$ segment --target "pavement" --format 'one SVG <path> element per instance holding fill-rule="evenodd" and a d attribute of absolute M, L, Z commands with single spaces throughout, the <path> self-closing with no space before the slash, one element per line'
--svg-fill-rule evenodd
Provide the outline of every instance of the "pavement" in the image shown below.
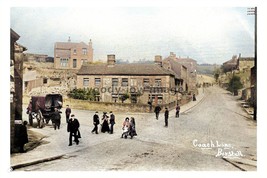
<path fill-rule="evenodd" d="M 32 165 L 45 162 L 51 161 L 56 159 L 67 158 L 69 154 L 73 153 L 104 142 L 114 140 L 118 138 L 118 135 L 112 134 L 109 136 L 102 136 L 106 134 L 100 134 L 96 135 L 91 133 L 92 128 L 90 124 L 90 129 L 87 127 L 81 127 L 82 138 L 80 140 L 80 144 L 76 146 L 75 142 L 72 146 L 68 146 L 68 134 L 66 130 L 67 126 L 67 123 L 62 123 L 60 130 L 50 131 L 53 130 L 52 125 L 48 125 L 41 129 L 31 127 L 30 130 L 37 132 L 45 136 L 41 141 L 43 141 L 43 144 L 25 153 L 15 153 L 11 155 L 11 169 L 13 170 Z M 208 90 L 199 89 L 199 93 L 196 97 L 197 101 L 192 101 L 188 103 L 181 106 L 180 113 L 185 113 L 189 111 L 200 103 L 203 102 L 208 93 Z M 170 117 L 174 117 L 174 112 L 170 112 Z M 87 135 L 90 139 L 82 139 Z M 149 113 L 150 116 L 153 113 Z"/>

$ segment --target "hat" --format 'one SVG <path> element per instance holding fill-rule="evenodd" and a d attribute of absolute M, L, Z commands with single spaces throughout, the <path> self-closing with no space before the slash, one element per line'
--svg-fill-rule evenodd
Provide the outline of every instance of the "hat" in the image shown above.
<path fill-rule="evenodd" d="M 97 113 L 98 113 L 98 111 L 94 112 Z"/>
<path fill-rule="evenodd" d="M 112 111 L 109 112 L 112 113 Z"/>
<path fill-rule="evenodd" d="M 71 113 L 71 117 L 74 117 L 76 115 L 72 114 Z"/>

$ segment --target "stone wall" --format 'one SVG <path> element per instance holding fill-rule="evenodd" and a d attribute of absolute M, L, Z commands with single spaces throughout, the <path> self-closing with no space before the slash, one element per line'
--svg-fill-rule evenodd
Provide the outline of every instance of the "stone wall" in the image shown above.
<path fill-rule="evenodd" d="M 126 103 L 122 103 L 102 102 L 96 102 L 81 100 L 68 99 L 64 99 L 63 103 L 65 107 L 66 105 L 70 105 L 71 108 L 86 110 L 97 111 L 103 111 L 110 112 L 108 111 L 123 112 L 150 112 L 150 106 L 147 104 L 138 104 Z M 176 104 L 177 103 L 173 102 L 169 104 L 165 104 L 159 105 L 163 108 L 168 107 L 169 109 L 173 109 L 176 105 Z M 155 105 L 153 106 L 152 111 L 153 113 Z"/>
<path fill-rule="evenodd" d="M 150 110 L 150 106 L 147 104 L 143 104 L 137 103 L 139 104 L 127 103 L 122 103 L 116 102 L 118 103 L 110 102 L 96 102 L 92 101 L 80 100 L 68 98 L 63 98 L 63 105 L 64 109 L 68 104 L 73 109 L 87 110 L 94 111 L 104 111 L 129 112 L 151 112 Z M 186 95 L 180 98 L 178 103 L 182 105 L 192 101 L 192 96 L 190 95 Z M 168 104 L 161 104 L 160 106 L 163 108 L 167 107 L 170 109 L 174 109 L 177 103 L 178 102 L 174 101 Z M 24 105 L 28 105 L 30 98 L 29 96 L 24 96 L 23 99 L 23 103 Z M 155 105 L 153 105 L 152 110 L 153 113 L 154 109 Z"/>

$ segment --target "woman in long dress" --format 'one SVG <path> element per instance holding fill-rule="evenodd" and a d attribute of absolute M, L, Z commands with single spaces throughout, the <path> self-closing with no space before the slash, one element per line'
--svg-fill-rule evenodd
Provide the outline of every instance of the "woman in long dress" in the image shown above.
<path fill-rule="evenodd" d="M 136 129 L 135 121 L 134 117 L 131 117 L 130 124 L 130 135 L 132 139 L 134 137 L 132 136 L 137 136 Z"/>
<path fill-rule="evenodd" d="M 104 132 L 108 132 L 109 134 L 110 129 L 109 128 L 108 121 L 108 117 L 106 112 L 103 113 L 102 121 L 102 125 L 101 132 L 106 133 Z"/>

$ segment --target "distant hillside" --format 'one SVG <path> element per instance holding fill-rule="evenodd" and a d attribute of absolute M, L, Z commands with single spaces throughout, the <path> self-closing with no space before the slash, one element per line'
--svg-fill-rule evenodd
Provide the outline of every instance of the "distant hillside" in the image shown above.
<path fill-rule="evenodd" d="M 222 65 L 214 64 L 198 64 L 197 66 L 197 70 L 198 74 L 199 74 L 213 75 L 214 74 L 214 70 L 217 68 L 220 68 L 221 66 Z"/>
<path fill-rule="evenodd" d="M 204 83 L 215 83 L 215 80 L 213 76 L 203 75 L 199 75 L 198 73 L 197 78 L 197 82 L 201 84 Z"/>

